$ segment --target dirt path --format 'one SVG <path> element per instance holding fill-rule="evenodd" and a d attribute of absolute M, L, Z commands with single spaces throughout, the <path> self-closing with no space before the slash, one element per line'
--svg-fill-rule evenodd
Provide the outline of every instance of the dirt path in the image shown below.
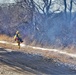
<path fill-rule="evenodd" d="M 57 62 L 52 59 L 47 59 L 39 55 L 34 54 L 30 54 L 19 51 L 15 51 L 11 50 L 10 52 L 2 48 L 0 48 L 0 75 L 59 75 L 63 74 L 67 75 L 68 74 L 72 74 L 70 75 L 76 74 L 76 70 L 75 69 L 70 67 L 63 64 L 61 64 Z"/>

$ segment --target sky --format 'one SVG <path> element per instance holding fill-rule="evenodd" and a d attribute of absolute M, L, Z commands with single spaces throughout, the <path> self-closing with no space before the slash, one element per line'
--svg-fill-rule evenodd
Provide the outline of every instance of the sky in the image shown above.
<path fill-rule="evenodd" d="M 14 3 L 16 1 L 12 0 L 0 0 L 0 3 Z"/>
<path fill-rule="evenodd" d="M 15 3 L 15 0 L 0 0 L 0 3 Z M 34 0 L 37 1 L 42 1 L 40 0 Z M 55 0 L 51 0 L 53 1 Z"/>
<path fill-rule="evenodd" d="M 59 7 L 60 11 L 62 11 L 64 10 L 64 5 L 61 5 L 61 6 L 58 4 L 54 4 L 51 9 L 53 10 L 53 11 L 58 9 Z M 0 2 L 1 4 L 6 3 L 15 3 L 16 0 L 0 0 Z M 42 7 L 43 7 L 43 3 L 42 0 L 34 0 L 36 3 Z M 72 12 L 76 11 L 76 5 L 73 4 L 73 8 Z M 67 1 L 69 7 L 69 0 L 67 0 L 68 2 Z M 56 0 L 51 0 L 54 1 Z M 62 0 L 62 1 L 63 1 L 64 0 Z M 67 11 L 68 11 L 68 10 L 67 9 Z M 59 11 L 58 10 L 58 12 L 59 12 Z"/>
<path fill-rule="evenodd" d="M 65 10 L 63 9 L 65 8 L 64 5 L 64 1 L 62 0 L 52 0 L 52 4 L 50 8 L 50 11 L 53 11 L 51 12 L 55 11 L 55 13 L 58 13 Z M 41 0 L 34 0 L 35 2 L 35 4 L 36 2 L 38 6 L 39 5 L 42 9 L 44 5 L 44 2 Z M 70 0 L 66 0 L 67 2 L 67 12 L 69 12 L 70 4 Z M 76 4 L 72 3 L 73 7 L 72 5 L 72 12 L 76 12 Z M 42 13 L 43 13 L 41 9 L 40 11 Z M 49 1 L 50 1 L 51 0 L 49 0 Z M 45 11 L 46 11 L 46 10 L 45 9 Z M 59 11 L 56 11 L 57 10 Z"/>

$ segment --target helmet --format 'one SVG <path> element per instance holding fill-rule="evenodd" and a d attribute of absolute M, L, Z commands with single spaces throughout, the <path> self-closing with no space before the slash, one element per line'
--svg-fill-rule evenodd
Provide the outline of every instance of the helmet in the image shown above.
<path fill-rule="evenodd" d="M 18 32 L 20 31 L 16 31 L 16 34 L 20 33 Z"/>

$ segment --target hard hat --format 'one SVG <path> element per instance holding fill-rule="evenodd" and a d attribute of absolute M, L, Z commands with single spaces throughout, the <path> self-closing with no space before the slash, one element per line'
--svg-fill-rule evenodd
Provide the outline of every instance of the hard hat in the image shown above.
<path fill-rule="evenodd" d="M 20 31 L 16 31 L 16 34 L 20 33 L 18 32 Z"/>

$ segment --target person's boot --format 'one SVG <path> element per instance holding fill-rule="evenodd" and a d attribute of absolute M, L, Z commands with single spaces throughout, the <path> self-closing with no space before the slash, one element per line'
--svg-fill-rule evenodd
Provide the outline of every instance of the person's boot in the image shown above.
<path fill-rule="evenodd" d="M 20 43 L 18 43 L 18 47 L 20 50 Z"/>

